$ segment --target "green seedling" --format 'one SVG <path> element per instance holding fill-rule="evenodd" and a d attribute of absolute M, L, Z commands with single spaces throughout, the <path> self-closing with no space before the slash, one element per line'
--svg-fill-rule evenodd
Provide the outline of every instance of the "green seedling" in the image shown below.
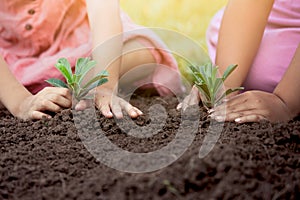
<path fill-rule="evenodd" d="M 233 88 L 227 89 L 226 92 L 223 88 L 223 84 L 224 82 L 232 72 L 236 69 L 238 65 L 232 65 L 228 66 L 224 73 L 221 77 L 218 77 L 218 66 L 212 66 L 214 65 L 210 62 L 206 64 L 201 66 L 190 66 L 190 68 L 194 77 L 194 83 L 197 87 L 199 90 L 201 99 L 203 104 L 206 108 L 206 109 L 210 109 L 214 107 L 220 103 L 226 96 L 234 92 L 245 89 L 242 87 Z"/>
<path fill-rule="evenodd" d="M 96 61 L 92 60 L 89 58 L 81 58 L 77 59 L 75 67 L 75 71 L 73 74 L 72 69 L 70 64 L 66 58 L 60 58 L 55 65 L 55 66 L 61 73 L 64 77 L 66 81 L 66 83 L 59 79 L 51 78 L 45 81 L 53 86 L 58 87 L 68 88 L 73 96 L 78 101 L 85 99 L 89 99 L 92 98 L 87 95 L 90 91 L 96 87 L 101 85 L 107 82 L 108 72 L 104 70 L 93 77 L 89 80 L 83 84 L 83 81 L 87 74 L 91 69 L 95 67 Z"/>

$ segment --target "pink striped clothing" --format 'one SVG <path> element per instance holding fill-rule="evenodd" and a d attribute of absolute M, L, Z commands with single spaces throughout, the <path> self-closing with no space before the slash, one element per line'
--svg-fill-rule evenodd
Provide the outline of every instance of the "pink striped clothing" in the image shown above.
<path fill-rule="evenodd" d="M 81 0 L 0 0 L 0 54 L 8 64 L 10 69 L 19 81 L 33 93 L 35 93 L 47 86 L 46 79 L 54 77 L 63 78 L 53 64 L 61 57 L 65 57 L 74 65 L 77 58 L 91 55 L 92 46 L 91 35 L 87 17 L 85 1 Z M 137 37 L 142 38 L 142 42 L 150 48 L 158 63 L 168 67 L 176 73 L 167 74 L 163 71 L 157 70 L 151 78 L 158 91 L 161 95 L 165 95 L 169 92 L 161 88 L 160 84 L 165 84 L 178 92 L 183 90 L 176 61 L 168 51 L 154 51 L 153 48 L 166 49 L 166 47 L 162 41 L 151 32 L 143 31 L 135 31 L 124 35 L 124 42 L 130 39 Z M 123 31 L 126 32 L 139 29 L 141 27 L 133 23 L 125 13 L 121 13 L 121 17 L 123 24 Z"/>

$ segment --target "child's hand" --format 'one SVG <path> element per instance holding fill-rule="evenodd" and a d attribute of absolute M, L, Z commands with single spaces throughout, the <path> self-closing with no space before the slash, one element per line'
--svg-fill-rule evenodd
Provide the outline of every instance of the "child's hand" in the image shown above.
<path fill-rule="evenodd" d="M 133 106 L 129 103 L 123 99 L 114 94 L 113 90 L 103 87 L 102 85 L 100 89 L 96 91 L 95 98 L 96 105 L 103 115 L 108 118 L 112 118 L 114 116 L 119 119 L 123 117 L 122 109 L 123 110 L 125 110 L 131 118 L 135 118 L 143 114 L 139 109 Z M 89 102 L 84 102 L 80 101 L 78 105 L 76 105 L 75 109 L 79 110 L 83 109 L 88 106 Z"/>
<path fill-rule="evenodd" d="M 45 88 L 35 95 L 28 96 L 28 97 L 24 99 L 18 109 L 17 113 L 12 113 L 16 116 L 22 119 L 41 119 L 44 117 L 49 118 L 52 117 L 44 112 L 45 111 L 57 112 L 59 111 L 63 108 L 67 108 L 71 107 L 72 103 L 72 98 L 70 93 L 68 89 L 65 88 L 47 87 Z"/>
<path fill-rule="evenodd" d="M 183 102 L 179 103 L 177 107 L 177 110 L 182 109 L 184 110 L 188 107 L 192 105 L 193 105 L 199 104 L 200 100 L 200 97 L 198 88 L 194 85 L 191 90 L 189 95 L 184 98 Z"/>
<path fill-rule="evenodd" d="M 230 98 L 225 102 L 221 105 L 211 110 L 211 117 L 219 121 L 235 121 L 239 123 L 252 122 L 263 120 L 268 120 L 272 122 L 287 121 L 293 117 L 289 109 L 283 101 L 279 97 L 274 94 L 260 91 L 249 91 L 244 93 L 234 96 Z M 224 116 L 224 112 L 226 108 L 226 113 Z"/>

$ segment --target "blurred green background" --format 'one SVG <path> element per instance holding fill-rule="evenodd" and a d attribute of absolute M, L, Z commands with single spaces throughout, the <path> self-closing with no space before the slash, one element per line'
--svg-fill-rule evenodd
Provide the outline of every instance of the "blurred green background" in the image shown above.
<path fill-rule="evenodd" d="M 184 48 L 183 56 L 175 56 L 179 64 L 179 67 L 182 74 L 188 81 L 191 81 L 191 77 L 186 67 L 190 64 L 202 64 L 209 61 L 206 51 L 206 31 L 211 19 L 217 11 L 223 7 L 227 2 L 227 0 L 146 0 L 121 0 L 121 7 L 132 19 L 136 23 L 147 27 L 164 28 L 175 31 L 188 37 L 195 45 L 186 44 L 183 40 L 173 37 L 169 35 L 160 35 L 169 47 L 174 50 Z M 186 60 L 182 57 L 188 58 Z"/>
<path fill-rule="evenodd" d="M 187 35 L 198 42 L 200 44 L 205 45 L 205 33 L 211 19 L 216 12 L 226 4 L 227 0 L 146 0 L 121 0 L 121 4 L 122 8 L 136 23 L 149 27 L 161 27 L 170 29 L 175 30 Z"/>

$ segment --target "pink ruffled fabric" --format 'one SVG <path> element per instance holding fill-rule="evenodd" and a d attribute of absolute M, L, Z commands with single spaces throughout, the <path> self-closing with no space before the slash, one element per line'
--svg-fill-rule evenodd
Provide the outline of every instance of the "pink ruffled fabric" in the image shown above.
<path fill-rule="evenodd" d="M 59 58 L 65 57 L 74 65 L 77 58 L 91 55 L 92 47 L 91 37 L 84 0 L 49 0 L 45 1 L 41 0 L 30 1 L 18 0 L 0 0 L 0 53 L 8 64 L 11 70 L 19 81 L 33 93 L 37 92 L 49 84 L 44 81 L 51 77 L 63 78 L 54 65 Z M 160 86 L 162 84 L 173 89 L 177 92 L 182 92 L 184 88 L 181 83 L 180 75 L 176 61 L 171 54 L 164 50 L 168 49 L 161 40 L 153 33 L 133 23 L 125 13 L 121 13 L 121 17 L 123 24 L 123 31 L 129 34 L 124 34 L 124 42 L 130 39 L 137 37 L 149 48 L 159 64 L 166 66 L 175 72 L 171 75 L 162 70 L 157 70 L 151 78 L 155 87 L 161 95 L 167 95 L 171 92 Z"/>
<path fill-rule="evenodd" d="M 272 92 L 280 81 L 288 67 L 299 44 L 300 40 L 300 0 L 276 0 L 272 9 L 264 35 L 258 52 L 255 58 L 248 76 L 243 85 L 246 90 L 260 90 L 270 92 Z M 222 9 L 213 18 L 207 32 L 207 41 L 209 53 L 212 60 L 215 61 L 216 52 L 216 48 L 218 40 L 218 34 L 224 9 Z"/>

